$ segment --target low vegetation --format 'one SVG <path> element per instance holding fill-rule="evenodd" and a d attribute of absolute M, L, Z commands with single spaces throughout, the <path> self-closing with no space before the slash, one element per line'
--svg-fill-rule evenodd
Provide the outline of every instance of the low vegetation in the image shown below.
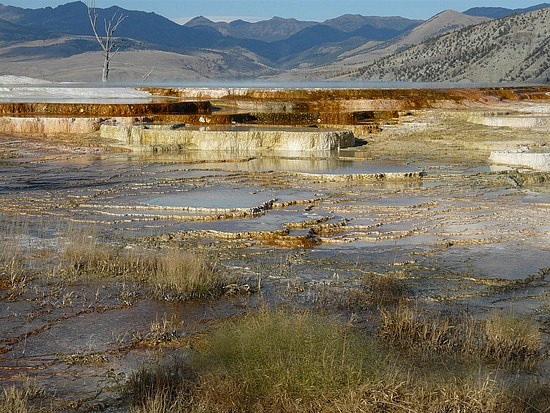
<path fill-rule="evenodd" d="M 155 298 L 170 300 L 217 297 L 223 294 L 225 286 L 232 283 L 221 271 L 217 270 L 208 254 L 198 251 L 166 250 L 152 251 L 133 248 L 126 248 L 118 249 L 99 241 L 99 237 L 92 231 L 83 231 L 69 231 L 66 237 L 66 246 L 62 251 L 60 263 L 60 272 L 69 278 L 73 279 L 111 277 L 120 277 L 145 283 Z"/>
<path fill-rule="evenodd" d="M 182 412 L 353 412 L 394 412 L 411 411 L 434 412 L 511 412 L 542 411 L 550 396 L 540 384 L 522 387 L 519 382 L 502 378 L 500 374 L 477 358 L 443 354 L 439 350 L 440 342 L 419 360 L 417 354 L 395 347 L 395 340 L 387 336 L 373 337 L 334 318 L 309 313 L 280 310 L 264 310 L 224 323 L 197 342 L 195 357 L 172 366 L 145 368 L 136 373 L 129 382 L 127 394 L 133 413 Z"/>
<path fill-rule="evenodd" d="M 362 279 L 360 285 L 347 293 L 345 299 L 341 304 L 345 307 L 354 311 L 367 309 L 372 307 L 383 308 L 390 306 L 394 306 L 405 302 L 413 297 L 412 291 L 405 281 L 394 274 L 375 274 Z"/>
<path fill-rule="evenodd" d="M 402 305 L 393 310 L 382 310 L 382 320 L 379 330 L 379 334 L 382 339 L 402 350 L 415 354 L 419 357 L 430 356 L 434 354 L 453 356 L 475 356 L 499 367 L 520 367 L 524 369 L 534 368 L 542 359 L 542 340 L 538 327 L 534 322 L 508 314 L 495 314 L 486 319 L 477 320 L 467 313 L 446 315 L 442 314 L 434 314 L 420 308 Z"/>
<path fill-rule="evenodd" d="M 30 407 L 26 395 L 21 391 L 13 387 L 4 388 L 2 394 L 0 394 L 0 411 L 3 412 L 22 413 L 26 413 L 30 412 Z"/>
<path fill-rule="evenodd" d="M 27 381 L 22 388 L 17 388 L 13 386 L 9 386 L 3 387 L 0 391 L 0 412 L 13 413 L 28 413 L 40 411 L 42 412 L 46 411 L 41 405 L 40 401 L 45 398 L 45 393 L 43 388 Z"/>
<path fill-rule="evenodd" d="M 146 365 L 133 374 L 124 386 L 122 397 L 124 411 L 135 413 L 186 412 L 421 412 L 544 412 L 550 404 L 550 383 L 539 372 L 546 356 L 537 323 L 509 314 L 496 313 L 479 319 L 466 312 L 447 310 L 439 312 L 418 306 L 406 281 L 396 273 L 367 275 L 356 287 L 321 302 L 316 312 L 294 310 L 300 304 L 288 299 L 288 309 L 263 309 L 246 313 L 218 323 L 205 333 L 193 338 L 182 335 L 180 322 L 171 314 L 153 321 L 149 332 L 135 338 L 144 348 L 168 346 L 182 355 L 164 364 Z M 67 282 L 116 278 L 144 286 L 150 297 L 168 300 L 219 297 L 234 280 L 228 280 L 211 256 L 203 252 L 170 249 L 154 250 L 107 245 L 92 229 L 63 231 L 58 252 L 51 249 L 32 265 L 39 263 Z M 15 234 L 5 237 L 0 249 L 1 279 L 14 292 L 31 274 L 29 265 L 22 259 L 29 251 L 20 247 L 28 229 L 14 226 Z M 37 410 L 38 391 L 25 388 L 5 387 L 0 390 L 0 412 L 24 413 Z M 91 350 L 66 356 L 62 361 L 68 365 L 99 366 L 109 362 L 107 356 Z M 327 309 L 343 312 L 347 321 L 350 314 L 362 313 L 377 323 L 342 322 L 338 315 L 326 315 Z"/>
<path fill-rule="evenodd" d="M 202 251 L 174 249 L 152 250 L 130 247 L 117 247 L 102 241 L 99 233 L 92 227 L 71 225 L 63 230 L 60 223 L 43 223 L 38 225 L 55 227 L 48 236 L 48 240 L 36 241 L 45 234 L 34 234 L 28 223 L 0 220 L 0 227 L 2 231 L 0 247 L 0 287 L 6 290 L 12 296 L 22 293 L 25 286 L 37 274 L 51 274 L 55 277 L 61 277 L 65 282 L 80 281 L 91 281 L 110 278 L 132 281 L 144 286 L 151 296 L 159 299 L 172 300 L 185 300 L 199 298 L 214 298 L 224 295 L 227 285 L 237 285 L 235 279 L 229 279 L 223 272 L 216 268 L 215 262 L 210 255 Z M 34 247 L 41 243 L 48 243 L 57 247 Z M 242 291 L 238 287 L 231 291 Z"/>
<path fill-rule="evenodd" d="M 24 239 L 21 235 L 28 231 L 24 222 L 17 222 L 13 223 L 6 220 L 0 220 L 0 227 L 2 231 L 0 238 L 0 287 L 7 290 L 10 295 L 14 295 L 21 291 L 26 283 L 29 270 L 25 264 L 27 260 L 25 258 L 29 251 L 27 251 L 28 247 L 25 243 Z"/>

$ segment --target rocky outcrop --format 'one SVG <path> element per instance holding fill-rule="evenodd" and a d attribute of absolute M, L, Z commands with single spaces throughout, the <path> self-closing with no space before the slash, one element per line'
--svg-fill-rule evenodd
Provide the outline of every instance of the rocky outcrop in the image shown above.
<path fill-rule="evenodd" d="M 347 130 L 327 130 L 312 128 L 264 128 L 244 127 L 230 128 L 188 128 L 174 129 L 166 127 L 130 126 L 122 125 L 118 126 L 102 125 L 100 130 L 102 138 L 115 140 L 122 146 L 135 150 L 192 150 L 215 151 L 326 151 L 353 146 L 355 142 L 355 138 L 352 132 Z"/>

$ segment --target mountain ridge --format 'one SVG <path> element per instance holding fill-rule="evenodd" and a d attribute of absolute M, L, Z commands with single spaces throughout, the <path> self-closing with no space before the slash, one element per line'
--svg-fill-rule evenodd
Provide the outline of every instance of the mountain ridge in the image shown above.
<path fill-rule="evenodd" d="M 97 10 L 99 21 L 112 18 L 114 14 L 128 16 L 117 32 L 120 41 L 120 52 L 113 61 L 113 75 L 119 80 L 135 80 L 154 69 L 150 78 L 165 81 L 178 78 L 213 79 L 240 79 L 347 80 L 369 72 L 366 68 L 390 55 L 395 55 L 441 36 L 494 20 L 489 17 L 472 15 L 477 11 L 470 8 L 470 14 L 446 10 L 425 21 L 413 20 L 397 16 L 367 16 L 347 14 L 320 22 L 306 21 L 277 17 L 254 23 L 238 20 L 230 22 L 214 22 L 201 15 L 181 25 L 154 13 L 112 7 Z M 89 81 L 94 56 L 100 59 L 100 51 L 91 29 L 86 6 L 83 2 L 77 1 L 51 8 L 29 9 L 0 5 L 0 74 L 21 73 L 29 76 L 36 68 L 50 79 Z M 513 11 L 532 9 L 544 10 L 543 4 Z M 155 30 L 143 30 L 149 26 Z"/>
<path fill-rule="evenodd" d="M 494 18 L 502 18 L 510 16 L 512 14 L 522 14 L 541 9 L 550 7 L 550 3 L 541 3 L 543 4 L 535 5 L 530 7 L 513 9 L 498 7 L 475 7 L 464 11 L 464 14 L 475 16 Z"/>

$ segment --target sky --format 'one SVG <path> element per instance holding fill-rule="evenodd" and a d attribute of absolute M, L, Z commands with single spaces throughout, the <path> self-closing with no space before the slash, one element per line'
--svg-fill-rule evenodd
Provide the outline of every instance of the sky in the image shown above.
<path fill-rule="evenodd" d="M 344 14 L 360 14 L 366 16 L 400 16 L 413 19 L 427 19 L 444 10 L 449 9 L 464 11 L 472 7 L 503 7 L 512 9 L 529 7 L 546 1 L 503 0 L 343 0 L 160 0 L 96 0 L 96 7 L 105 8 L 115 5 L 131 10 L 139 10 L 156 13 L 172 20 L 182 23 L 196 16 L 204 16 L 216 21 L 229 21 L 239 19 L 250 21 L 265 20 L 275 16 L 303 20 L 322 21 L 340 16 Z M 1 4 L 33 9 L 59 6 L 73 0 L 0 0 Z"/>

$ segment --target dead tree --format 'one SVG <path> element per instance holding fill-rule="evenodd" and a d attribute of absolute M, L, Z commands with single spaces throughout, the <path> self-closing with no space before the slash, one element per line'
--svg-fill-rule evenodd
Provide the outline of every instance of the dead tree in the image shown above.
<path fill-rule="evenodd" d="M 119 47 L 114 36 L 116 31 L 120 25 L 128 16 L 121 14 L 117 16 L 118 13 L 114 13 L 110 20 L 104 19 L 104 25 L 105 35 L 103 36 L 98 33 L 97 24 L 98 14 L 95 5 L 95 0 L 92 0 L 91 4 L 87 4 L 87 9 L 88 15 L 93 32 L 97 40 L 103 51 L 104 60 L 103 61 L 102 82 L 107 82 L 109 77 L 110 63 L 112 59 L 119 51 Z"/>

